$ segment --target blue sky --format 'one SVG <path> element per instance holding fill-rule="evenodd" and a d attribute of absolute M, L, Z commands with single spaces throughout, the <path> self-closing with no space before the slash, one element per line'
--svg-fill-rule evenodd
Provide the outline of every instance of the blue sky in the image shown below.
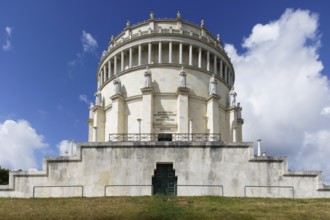
<path fill-rule="evenodd" d="M 265 25 L 278 22 L 279 27 L 294 17 L 300 9 L 310 19 L 317 22 L 317 28 L 312 30 L 313 36 L 305 36 L 305 42 L 300 46 L 306 48 L 310 47 L 315 48 L 314 60 L 324 67 L 316 70 L 318 79 L 329 77 L 330 37 L 329 14 L 330 4 L 326 1 L 309 1 L 305 0 L 289 1 L 265 1 L 261 0 L 241 1 L 169 1 L 72 1 L 68 0 L 50 1 L 30 1 L 0 0 L 0 139 L 0 149 L 6 152 L 0 159 L 0 165 L 15 169 L 34 166 L 40 169 L 43 155 L 58 155 L 61 143 L 72 138 L 77 142 L 87 142 L 87 132 L 88 102 L 94 100 L 93 95 L 96 89 L 95 75 L 100 56 L 107 47 L 111 34 L 117 35 L 122 31 L 128 18 L 132 24 L 148 19 L 150 10 L 154 10 L 156 17 L 175 17 L 178 9 L 182 12 L 183 19 L 198 23 L 204 18 L 209 31 L 215 34 L 219 32 L 231 55 L 236 57 L 233 62 L 242 73 L 245 68 L 239 62 L 257 50 L 247 42 L 261 43 L 253 37 L 259 34 L 252 35 L 252 30 L 258 24 Z M 269 133 L 260 133 L 270 153 L 288 155 L 293 159 L 292 167 L 305 168 L 302 164 L 318 160 L 317 156 L 309 160 L 301 161 L 293 156 L 302 153 L 301 157 L 308 153 L 298 146 L 308 147 L 312 141 L 323 144 L 328 140 L 329 117 L 319 118 L 311 130 L 299 124 L 292 126 L 291 121 L 282 122 L 280 116 L 274 118 L 275 123 L 270 122 L 269 126 L 275 129 L 284 130 L 297 138 L 288 141 L 278 138 L 273 140 Z M 16 136 L 19 129 L 15 129 L 23 119 L 25 123 L 21 124 L 22 134 L 28 129 L 32 129 L 30 139 L 24 136 L 21 143 L 14 147 L 15 141 L 9 139 Z M 245 120 L 258 120 L 258 114 L 252 114 L 251 105 L 242 101 Z M 327 100 L 317 105 L 322 107 L 321 111 L 325 111 L 324 115 L 330 114 L 327 109 L 329 103 L 327 91 L 314 99 Z M 249 131 L 246 137 L 255 142 L 258 134 Z M 311 168 L 323 169 L 326 174 L 330 172 L 330 167 L 319 165 Z M 288 150 L 290 146 L 275 148 L 280 145 L 282 140 L 284 144 L 296 146 Z M 19 157 L 13 156 L 14 152 L 27 152 Z M 304 114 L 313 115 L 317 110 L 309 110 Z M 283 17 L 289 7 L 294 11 L 287 13 L 287 18 Z M 324 90 L 328 89 L 327 78 L 324 82 Z M 85 48 L 82 39 L 88 39 Z M 240 93 L 240 83 L 235 86 Z M 323 150 L 330 152 L 326 144 Z M 37 147 L 25 146 L 34 143 Z M 250 99 L 245 94 L 240 97 Z M 306 108 L 304 104 L 297 108 Z M 28 160 L 19 158 L 32 157 Z M 291 88 L 286 87 L 288 94 Z M 254 127 L 248 124 L 247 129 Z M 270 76 L 265 80 L 273 80 Z M 303 92 L 308 93 L 307 87 Z M 322 137 L 321 131 L 326 132 Z M 270 112 L 263 112 L 271 116 Z M 286 53 L 285 46 L 282 51 Z M 283 112 L 281 115 L 290 113 Z"/>

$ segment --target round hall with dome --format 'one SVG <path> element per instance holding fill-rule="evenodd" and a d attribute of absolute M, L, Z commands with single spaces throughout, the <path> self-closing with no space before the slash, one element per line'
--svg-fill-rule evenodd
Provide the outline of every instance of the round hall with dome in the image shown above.
<path fill-rule="evenodd" d="M 96 83 L 95 102 L 90 106 L 88 121 L 88 142 L 77 143 L 76 155 L 44 158 L 42 170 L 32 171 L 11 171 L 8 185 L 0 186 L 0 197 L 88 197 L 165 195 L 178 196 L 201 196 L 205 195 L 239 197 L 304 198 L 330 198 L 330 186 L 323 184 L 320 171 L 297 171 L 289 170 L 287 157 L 268 156 L 260 151 L 260 140 L 257 146 L 243 140 L 242 128 L 244 121 L 242 117 L 242 108 L 236 99 L 237 95 L 234 88 L 235 78 L 235 70 L 224 48 L 219 34 L 213 35 L 208 31 L 204 19 L 198 25 L 184 20 L 179 11 L 175 18 L 156 18 L 152 11 L 147 20 L 134 25 L 127 21 L 125 28 L 119 35 L 111 37 L 108 46 L 102 55 L 96 71 Z"/>
<path fill-rule="evenodd" d="M 240 113 L 241 109 L 236 103 L 236 93 L 234 92 L 235 72 L 229 57 L 223 48 L 219 33 L 216 38 L 207 31 L 204 20 L 198 25 L 182 20 L 180 11 L 175 19 L 156 19 L 151 11 L 149 20 L 132 26 L 128 20 L 123 32 L 116 37 L 112 36 L 107 49 L 100 60 L 96 76 L 97 83 L 96 102 L 90 109 L 89 132 L 89 141 L 98 142 L 131 139 L 145 138 L 154 140 L 163 139 L 174 140 L 184 138 L 197 138 L 202 136 L 196 134 L 202 134 L 207 138 L 216 138 L 225 142 L 242 142 L 242 128 L 243 120 Z"/>

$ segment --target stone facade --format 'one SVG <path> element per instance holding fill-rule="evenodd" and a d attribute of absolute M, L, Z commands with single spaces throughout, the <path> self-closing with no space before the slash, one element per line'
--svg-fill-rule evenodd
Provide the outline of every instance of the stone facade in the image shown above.
<path fill-rule="evenodd" d="M 175 172 L 176 183 L 173 187 L 175 195 L 184 196 L 215 195 L 219 196 L 244 197 L 300 198 L 330 197 L 330 188 L 322 184 L 320 172 L 289 171 L 287 157 L 260 157 L 254 156 L 252 143 L 239 143 L 226 144 L 218 142 L 124 142 L 82 143 L 78 145 L 76 157 L 67 157 L 45 158 L 42 171 L 16 172 L 10 172 L 10 185 L 0 187 L 0 197 L 82 197 L 125 196 L 136 196 L 153 195 L 153 187 L 152 180 L 155 176 L 157 165 L 170 164 Z"/>
<path fill-rule="evenodd" d="M 91 116 L 89 122 L 89 141 L 103 142 L 109 140 L 109 133 L 138 133 L 140 125 L 143 133 L 222 133 L 222 141 L 229 142 L 236 140 L 242 140 L 242 132 L 233 132 L 233 128 L 240 130 L 244 120 L 237 121 L 237 113 L 238 109 L 236 105 L 229 106 L 229 95 L 235 80 L 235 73 L 229 58 L 223 48 L 220 39 L 215 37 L 206 30 L 204 21 L 199 26 L 178 18 L 174 19 L 156 19 L 151 16 L 149 20 L 131 27 L 130 23 L 121 34 L 111 39 L 108 50 L 104 52 L 97 70 L 97 84 L 98 88 L 95 107 L 91 108 Z M 115 94 L 115 86 L 113 82 L 118 79 L 121 83 L 120 94 Z M 121 95 L 120 99 L 113 99 L 113 95 Z M 184 72 L 184 85 L 182 81 L 182 72 Z M 209 91 L 212 85 L 212 92 Z"/>
<path fill-rule="evenodd" d="M 204 19 L 199 26 L 183 20 L 179 11 L 176 19 L 155 19 L 154 14 L 150 14 L 149 20 L 133 26 L 128 22 L 123 32 L 116 37 L 111 37 L 108 49 L 103 54 L 97 70 L 97 87 L 95 104 L 91 105 L 88 122 L 88 143 L 79 143 L 77 149 L 77 155 L 69 157 L 44 158 L 42 171 L 30 171 L 10 172 L 9 185 L 0 187 L 0 197 L 92 197 L 115 196 L 139 196 L 160 194 L 186 196 L 214 195 L 219 196 L 291 198 L 330 198 L 330 186 L 322 184 L 321 173 L 313 171 L 289 171 L 287 158 L 262 156 L 258 149 L 258 155 L 254 155 L 253 143 L 243 142 L 242 128 L 243 122 L 241 105 L 235 101 L 237 95 L 234 89 L 235 73 L 229 58 L 223 48 L 219 35 L 215 38 L 206 30 Z"/>

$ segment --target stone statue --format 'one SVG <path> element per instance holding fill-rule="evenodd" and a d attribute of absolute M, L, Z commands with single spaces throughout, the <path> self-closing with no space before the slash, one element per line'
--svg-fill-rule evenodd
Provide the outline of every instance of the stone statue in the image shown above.
<path fill-rule="evenodd" d="M 119 78 L 117 77 L 113 80 L 114 88 L 114 95 L 121 95 L 121 82 Z"/>
<path fill-rule="evenodd" d="M 183 65 L 182 68 L 179 74 L 179 87 L 183 87 L 186 88 L 186 75 L 187 75 L 185 71 L 183 69 Z"/>
<path fill-rule="evenodd" d="M 152 86 L 152 77 L 151 72 L 148 66 L 147 65 L 146 70 L 144 74 L 145 77 L 144 88 L 151 88 Z"/>
<path fill-rule="evenodd" d="M 102 58 L 106 53 L 107 51 L 105 49 L 102 53 Z"/>
<path fill-rule="evenodd" d="M 98 91 L 94 94 L 95 98 L 95 106 L 101 106 L 101 93 L 102 92 Z"/>
<path fill-rule="evenodd" d="M 215 75 L 214 73 L 210 79 L 209 84 L 209 95 L 216 95 L 217 93 L 216 88 L 217 82 L 217 78 L 216 80 Z"/>
<path fill-rule="evenodd" d="M 150 19 L 154 19 L 154 12 L 152 10 L 150 13 Z"/>
<path fill-rule="evenodd" d="M 201 21 L 200 27 L 203 28 L 204 28 L 205 24 L 205 22 L 203 18 Z"/>
<path fill-rule="evenodd" d="M 115 41 L 114 40 L 114 35 L 111 35 L 111 42 Z"/>
<path fill-rule="evenodd" d="M 181 19 L 181 12 L 179 10 L 177 13 L 177 19 Z"/>
<path fill-rule="evenodd" d="M 127 20 L 126 27 L 129 28 L 130 26 L 130 20 Z"/>
<path fill-rule="evenodd" d="M 217 41 L 220 42 L 221 42 L 220 34 L 217 34 Z"/>
<path fill-rule="evenodd" d="M 232 107 L 236 106 L 236 98 L 237 94 L 234 89 L 234 88 L 233 86 L 229 94 L 229 101 L 230 107 Z"/>

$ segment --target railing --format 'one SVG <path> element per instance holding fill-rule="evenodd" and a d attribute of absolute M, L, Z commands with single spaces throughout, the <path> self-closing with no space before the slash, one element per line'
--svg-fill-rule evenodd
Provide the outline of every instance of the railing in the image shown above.
<path fill-rule="evenodd" d="M 187 142 L 217 142 L 221 141 L 221 134 L 217 133 L 191 133 L 193 134 L 187 133 L 118 133 L 116 134 L 109 134 L 109 141 L 115 142 L 122 141 L 126 141 L 130 142 L 137 141 L 166 141 Z"/>
<path fill-rule="evenodd" d="M 271 189 L 290 189 L 292 192 L 292 198 L 295 198 L 295 190 L 293 186 L 244 186 L 244 197 L 248 197 L 247 194 L 247 189 L 250 188 L 255 188 L 259 189 L 261 188 L 270 190 Z M 284 196 L 275 196 L 276 193 L 273 193 L 274 196 L 272 197 L 277 198 L 281 198 Z M 257 197 L 262 197 L 260 196 L 254 196 Z"/>
<path fill-rule="evenodd" d="M 82 185 L 73 185 L 61 186 L 57 186 L 51 185 L 53 186 L 33 186 L 33 193 L 32 197 L 35 198 L 36 198 L 35 195 L 36 189 L 39 188 L 63 188 L 61 189 L 66 188 L 80 188 L 81 190 L 81 197 L 84 197 L 84 186 Z M 49 198 L 49 193 L 48 196 Z M 69 196 L 72 197 L 74 196 Z"/>

